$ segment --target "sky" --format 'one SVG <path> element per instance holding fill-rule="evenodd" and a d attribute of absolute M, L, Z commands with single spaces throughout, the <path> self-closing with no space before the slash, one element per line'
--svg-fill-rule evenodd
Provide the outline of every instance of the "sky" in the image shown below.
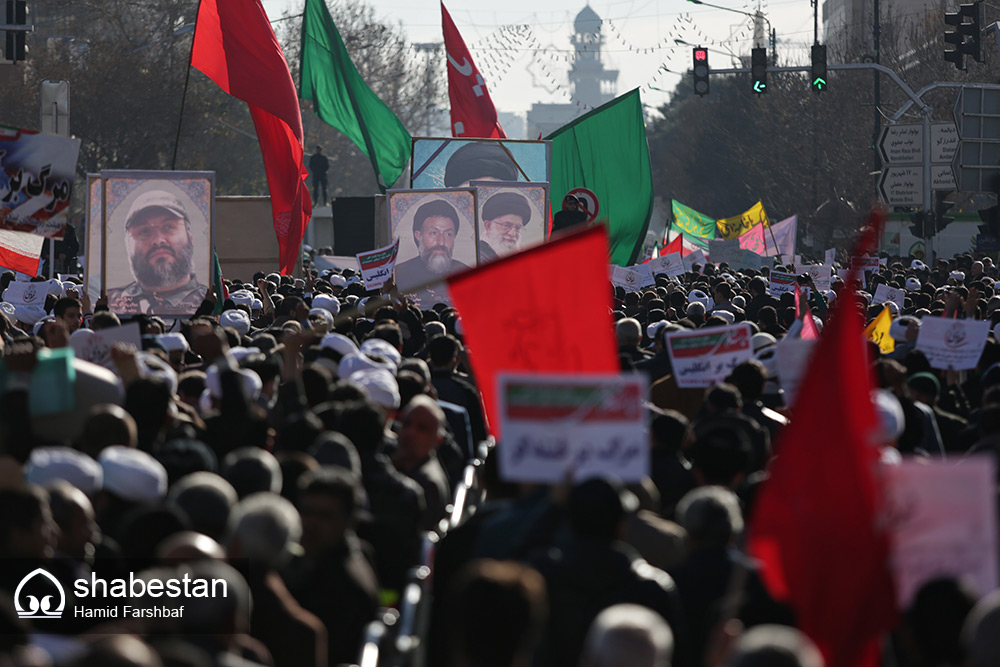
<path fill-rule="evenodd" d="M 447 0 L 446 6 L 486 81 L 499 112 L 524 114 L 534 103 L 573 103 L 567 77 L 572 48 L 570 42 L 574 17 L 587 3 L 583 0 L 504 0 L 495 4 L 477 0 Z M 595 0 L 589 5 L 602 18 L 603 58 L 607 68 L 620 70 L 616 90 L 620 94 L 640 86 L 643 103 L 655 109 L 668 101 L 670 93 L 691 66 L 692 46 L 674 43 L 676 39 L 710 48 L 710 67 L 723 68 L 734 66 L 731 54 L 745 55 L 752 46 L 752 19 L 741 14 L 702 6 L 683 0 Z M 752 14 L 759 7 L 776 31 L 780 62 L 809 63 L 808 48 L 813 39 L 813 10 L 808 0 L 713 0 L 713 4 Z M 442 42 L 439 1 L 435 0 L 361 0 L 373 7 L 378 17 L 387 24 L 400 25 L 411 43 Z M 272 21 L 288 13 L 301 13 L 304 0 L 261 0 Z M 516 31 L 511 26 L 527 26 Z"/>

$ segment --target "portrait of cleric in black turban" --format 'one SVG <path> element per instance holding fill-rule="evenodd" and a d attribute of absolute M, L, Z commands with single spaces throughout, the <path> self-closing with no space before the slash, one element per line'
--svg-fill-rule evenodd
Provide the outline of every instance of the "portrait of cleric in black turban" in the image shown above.
<path fill-rule="evenodd" d="M 476 188 L 479 207 L 478 226 L 478 260 L 480 264 L 509 255 L 544 241 L 547 224 L 548 183 L 521 183 L 474 180 L 470 184 Z"/>
<path fill-rule="evenodd" d="M 413 188 L 444 188 L 467 187 L 472 180 L 511 182 L 545 182 L 549 181 L 550 159 L 550 142 L 471 139 L 414 138 L 413 143 L 413 153 L 411 179 Z"/>

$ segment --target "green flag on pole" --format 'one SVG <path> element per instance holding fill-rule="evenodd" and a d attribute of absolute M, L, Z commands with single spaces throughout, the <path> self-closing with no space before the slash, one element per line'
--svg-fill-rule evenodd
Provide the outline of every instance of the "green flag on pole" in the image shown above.
<path fill-rule="evenodd" d="M 551 195 L 554 209 L 559 210 L 564 194 L 575 188 L 588 188 L 597 198 L 597 221 L 608 225 L 611 263 L 622 266 L 630 264 L 640 251 L 646 235 L 653 206 L 652 177 L 639 91 L 635 89 L 586 114 L 557 130 L 546 138 L 552 141 Z"/>
<path fill-rule="evenodd" d="M 713 240 L 716 238 L 717 223 L 715 219 L 698 212 L 693 209 L 682 204 L 676 200 L 672 200 L 672 206 L 673 224 L 690 236 Z"/>
<path fill-rule="evenodd" d="M 353 64 L 330 14 L 323 0 L 306 0 L 302 22 L 300 85 L 300 97 L 312 102 L 314 111 L 321 120 L 342 132 L 361 150 L 369 156 L 382 190 L 394 184 L 403 171 L 410 157 L 411 137 L 394 113 L 366 84 Z"/>

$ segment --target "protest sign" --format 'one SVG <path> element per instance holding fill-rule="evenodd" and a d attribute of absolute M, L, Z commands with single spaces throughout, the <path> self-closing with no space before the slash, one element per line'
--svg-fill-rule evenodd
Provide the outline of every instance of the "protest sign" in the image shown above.
<path fill-rule="evenodd" d="M 780 384 L 785 393 L 785 405 L 793 406 L 800 385 L 808 366 L 816 340 L 812 339 L 786 338 L 781 339 L 777 346 L 776 357 L 777 370 Z"/>
<path fill-rule="evenodd" d="M 703 266 L 709 260 L 701 249 L 692 252 L 688 255 L 683 257 L 682 261 L 686 271 L 692 271 L 694 264 L 699 264 Z"/>
<path fill-rule="evenodd" d="M 877 304 L 889 302 L 894 302 L 901 311 L 904 306 L 905 292 L 900 289 L 890 287 L 884 284 L 881 284 L 876 287 L 872 303 Z"/>
<path fill-rule="evenodd" d="M 667 343 L 675 380 L 679 388 L 707 387 L 722 381 L 739 364 L 750 359 L 752 355 L 750 329 L 745 323 L 724 327 L 715 327 L 706 330 L 673 332 L 668 334 Z"/>
<path fill-rule="evenodd" d="M 642 264 L 628 267 L 624 267 L 609 265 L 610 280 L 615 285 L 630 291 L 636 291 L 644 287 L 655 285 L 655 279 L 648 264 Z"/>
<path fill-rule="evenodd" d="M 637 375 L 546 375 L 498 374 L 497 384 L 503 440 L 497 448 L 501 475 L 508 482 L 560 483 L 571 469 L 575 480 L 582 480 L 595 475 L 610 475 L 625 482 L 638 482 L 649 473 L 649 456 L 642 401 L 647 389 L 644 378 Z"/>
<path fill-rule="evenodd" d="M 354 269 L 357 264 L 357 258 L 349 256 L 317 255 L 313 255 L 313 261 L 314 267 L 320 271 L 324 271 L 329 270 L 338 272 L 344 269 Z"/>
<path fill-rule="evenodd" d="M 832 266 L 835 262 L 836 258 L 836 248 L 832 248 L 825 251 L 824 256 L 824 264 Z"/>
<path fill-rule="evenodd" d="M 77 358 L 114 370 L 114 366 L 110 354 L 111 347 L 118 342 L 130 344 L 141 350 L 142 344 L 140 327 L 138 322 L 130 322 L 121 326 L 93 331 L 91 335 L 82 336 L 71 341 L 71 345 Z"/>
<path fill-rule="evenodd" d="M 808 274 L 811 278 L 817 290 L 824 292 L 831 288 L 831 267 L 826 265 L 796 265 L 796 274 Z"/>
<path fill-rule="evenodd" d="M 768 292 L 773 296 L 777 296 L 785 292 L 793 292 L 797 281 L 797 274 L 771 271 L 769 275 L 769 287 Z"/>
<path fill-rule="evenodd" d="M 878 257 L 865 256 L 863 257 L 851 257 L 851 267 L 854 268 L 856 267 L 861 269 L 867 273 L 879 271 L 880 262 Z"/>
<path fill-rule="evenodd" d="M 683 275 L 685 271 L 682 257 L 680 253 L 670 253 L 650 260 L 647 264 L 654 275 L 659 274 L 664 274 L 670 277 L 675 277 Z"/>
<path fill-rule="evenodd" d="M 371 251 L 357 254 L 356 257 L 366 289 L 371 290 L 379 289 L 392 277 L 399 246 L 399 238 L 395 242 L 387 246 Z"/>
<path fill-rule="evenodd" d="M 3 291 L 2 296 L 3 301 L 17 305 L 21 304 L 31 306 L 44 306 L 48 290 L 49 282 L 15 282 L 10 283 L 7 288 Z"/>
<path fill-rule="evenodd" d="M 54 239 L 63 239 L 72 187 L 81 140 L 31 130 L 0 127 L 0 229 L 32 233 Z"/>
<path fill-rule="evenodd" d="M 916 348 L 924 353 L 933 368 L 940 369 L 967 370 L 975 368 L 985 346 L 990 327 L 990 322 L 984 321 L 949 319 L 937 317 L 924 317 L 921 321 L 921 325 L 916 344 Z"/>
<path fill-rule="evenodd" d="M 744 270 L 751 269 L 758 270 L 765 266 L 770 266 L 772 263 L 772 258 L 760 255 L 749 250 L 743 249 L 737 249 L 732 255 L 729 265 L 732 270 Z"/>
<path fill-rule="evenodd" d="M 718 265 L 722 263 L 730 263 L 734 258 L 740 249 L 740 243 L 738 238 L 730 240 L 712 240 L 708 241 L 709 256 L 712 258 L 712 262 Z"/>
<path fill-rule="evenodd" d="M 907 609 L 921 584 L 939 577 L 955 577 L 970 585 L 978 595 L 984 595 L 998 587 L 997 530 L 994 490 L 994 460 L 987 456 L 974 456 L 959 462 L 904 460 L 900 465 L 884 466 L 881 471 L 886 474 L 892 550 L 892 563 L 899 607 Z"/>

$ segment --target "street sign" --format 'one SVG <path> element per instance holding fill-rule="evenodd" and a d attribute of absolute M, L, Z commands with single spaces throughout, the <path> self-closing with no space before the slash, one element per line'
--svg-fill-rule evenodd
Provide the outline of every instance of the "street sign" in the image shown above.
<path fill-rule="evenodd" d="M 995 187 L 994 181 L 1000 170 L 997 155 L 997 143 L 1000 139 L 1000 90 L 979 88 L 975 86 L 964 86 L 959 89 L 954 107 L 954 115 L 960 139 L 954 163 L 959 190 L 967 193 L 993 192 Z"/>
<path fill-rule="evenodd" d="M 953 161 L 958 149 L 959 141 L 959 135 L 957 127 L 954 122 L 936 122 L 931 124 L 931 163 L 941 164 L 946 163 L 950 165 Z"/>
<path fill-rule="evenodd" d="M 883 169 L 879 182 L 879 192 L 883 200 L 890 206 L 921 206 L 923 202 L 923 166 L 901 166 L 889 165 Z"/>
<path fill-rule="evenodd" d="M 951 164 L 932 164 L 930 168 L 931 172 L 931 189 L 937 191 L 951 191 L 957 188 L 954 170 Z"/>
<path fill-rule="evenodd" d="M 923 162 L 923 126 L 918 124 L 898 124 L 885 126 L 879 140 L 879 149 L 883 163 L 896 165 L 903 164 L 913 164 L 918 165 Z"/>

